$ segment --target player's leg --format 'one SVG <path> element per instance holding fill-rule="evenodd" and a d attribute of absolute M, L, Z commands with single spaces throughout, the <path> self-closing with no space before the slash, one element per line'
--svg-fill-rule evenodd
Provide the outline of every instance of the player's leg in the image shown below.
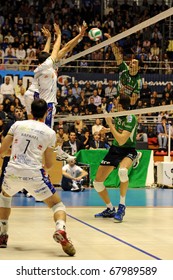
<path fill-rule="evenodd" d="M 52 209 L 56 226 L 56 230 L 53 236 L 54 240 L 59 243 L 60 243 L 65 253 L 71 256 L 75 255 L 76 251 L 71 241 L 68 239 L 66 231 L 66 210 L 65 206 L 56 192 L 53 195 L 43 201 L 48 205 L 48 207 Z"/>
<path fill-rule="evenodd" d="M 112 204 L 107 190 L 105 186 L 104 187 L 104 182 L 105 180 L 112 171 L 114 168 L 114 166 L 100 165 L 97 172 L 96 177 L 93 183 L 95 189 L 98 193 L 99 195 L 105 203 L 107 207 L 104 211 L 94 215 L 96 216 L 94 217 L 105 217 L 103 218 L 110 217 L 114 217 L 115 213 L 115 209 Z"/>
<path fill-rule="evenodd" d="M 126 205 L 125 201 L 126 199 L 126 195 L 128 187 L 129 182 L 128 171 L 129 169 L 132 165 L 132 159 L 125 157 L 120 163 L 118 171 L 118 175 L 120 180 L 120 202 L 118 206 L 118 209 L 114 216 L 114 220 L 117 222 L 122 222 L 123 218 L 125 214 Z"/>
<path fill-rule="evenodd" d="M 12 199 L 6 192 L 2 191 L 0 194 L 0 248 L 5 248 L 7 247 L 8 235 L 8 221 L 11 211 L 11 199 Z"/>

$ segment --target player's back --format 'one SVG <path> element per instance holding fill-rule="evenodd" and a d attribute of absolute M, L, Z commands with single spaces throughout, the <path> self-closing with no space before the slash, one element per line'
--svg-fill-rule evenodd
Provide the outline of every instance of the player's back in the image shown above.
<path fill-rule="evenodd" d="M 56 138 L 55 132 L 42 122 L 34 120 L 27 120 L 25 121 L 19 121 L 15 122 L 9 130 L 9 134 L 13 135 L 13 139 L 11 157 L 9 165 L 18 169 L 22 171 L 30 169 L 38 169 L 42 168 L 43 155 L 45 151 L 48 147 L 54 148 L 55 144 Z"/>
<path fill-rule="evenodd" d="M 35 77 L 38 81 L 39 93 L 39 97 L 43 99 L 48 103 L 50 102 L 57 103 L 56 97 L 57 87 L 57 76 L 54 68 L 55 64 L 50 57 L 48 58 L 47 58 L 45 62 L 44 62 L 35 69 L 34 74 L 35 72 Z"/>

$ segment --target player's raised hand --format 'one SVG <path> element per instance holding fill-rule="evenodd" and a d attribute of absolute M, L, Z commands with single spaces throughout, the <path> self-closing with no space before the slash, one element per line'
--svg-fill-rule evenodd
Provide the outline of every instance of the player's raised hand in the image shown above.
<path fill-rule="evenodd" d="M 59 25 L 55 23 L 54 24 L 54 29 L 57 36 L 61 35 L 61 31 Z"/>
<path fill-rule="evenodd" d="M 82 38 L 85 34 L 85 30 L 86 31 L 88 27 L 85 21 L 83 21 L 83 24 L 80 31 L 80 35 Z"/>
<path fill-rule="evenodd" d="M 51 34 L 49 30 L 49 29 L 44 26 L 41 28 L 41 30 L 45 37 L 49 38 L 50 36 L 51 38 Z"/>

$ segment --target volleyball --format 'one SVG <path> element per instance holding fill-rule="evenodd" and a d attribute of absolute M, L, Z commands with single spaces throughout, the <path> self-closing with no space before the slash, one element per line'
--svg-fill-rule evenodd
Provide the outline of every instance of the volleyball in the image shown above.
<path fill-rule="evenodd" d="M 92 28 L 88 33 L 89 38 L 93 41 L 97 41 L 101 39 L 102 35 L 102 31 L 98 28 Z"/>

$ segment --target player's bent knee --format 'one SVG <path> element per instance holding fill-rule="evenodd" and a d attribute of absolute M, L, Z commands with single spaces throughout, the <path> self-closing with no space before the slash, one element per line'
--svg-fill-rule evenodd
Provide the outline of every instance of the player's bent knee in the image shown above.
<path fill-rule="evenodd" d="M 97 192 L 100 192 L 104 191 L 105 187 L 103 183 L 104 182 L 98 182 L 94 180 L 93 183 L 94 187 Z"/>
<path fill-rule="evenodd" d="M 11 202 L 12 198 L 10 197 L 8 197 L 4 196 L 1 192 L 0 194 L 0 207 L 7 208 L 11 208 Z"/>
<path fill-rule="evenodd" d="M 124 183 L 128 181 L 129 180 L 128 175 L 128 169 L 126 168 L 119 168 L 118 173 L 118 177 L 119 175 L 120 182 Z"/>
<path fill-rule="evenodd" d="M 52 207 L 52 210 L 54 214 L 59 211 L 63 211 L 66 212 L 66 208 L 64 204 L 62 203 L 64 202 L 60 202 L 56 204 Z"/>

